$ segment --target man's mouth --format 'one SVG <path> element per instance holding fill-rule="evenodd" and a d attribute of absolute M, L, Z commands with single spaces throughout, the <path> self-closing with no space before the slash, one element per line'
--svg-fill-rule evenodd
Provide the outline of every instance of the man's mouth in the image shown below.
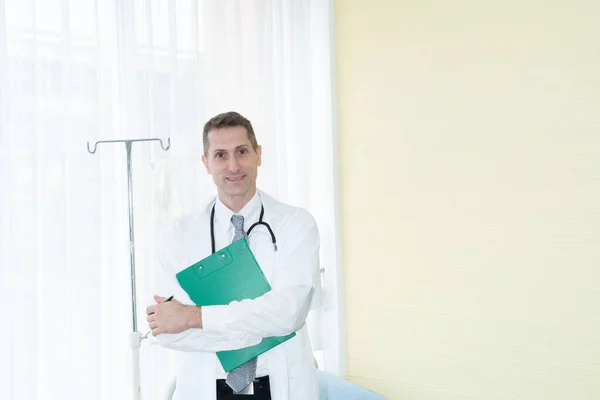
<path fill-rule="evenodd" d="M 226 180 L 233 182 L 237 182 L 241 180 L 246 176 L 244 175 L 236 177 L 227 177 Z"/>

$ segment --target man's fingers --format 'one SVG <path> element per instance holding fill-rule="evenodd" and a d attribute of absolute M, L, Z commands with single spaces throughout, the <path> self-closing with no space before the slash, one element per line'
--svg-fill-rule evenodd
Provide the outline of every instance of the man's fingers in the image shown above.
<path fill-rule="evenodd" d="M 156 318 L 154 314 L 150 314 L 149 316 L 148 314 L 147 321 L 150 323 L 156 320 Z"/>
<path fill-rule="evenodd" d="M 152 329 L 152 332 L 153 336 L 156 336 L 162 333 L 160 328 L 159 327 L 155 327 L 157 328 Z"/>
<path fill-rule="evenodd" d="M 147 315 L 150 315 L 156 312 L 157 305 L 150 305 L 152 306 L 148 306 L 146 310 Z M 158 304 L 163 303 L 167 300 L 165 299 L 167 298 L 156 295 L 153 295 L 154 299 Z"/>
<path fill-rule="evenodd" d="M 149 327 L 153 330 L 159 327 L 159 326 L 158 322 L 154 321 L 150 323 L 149 322 Z"/>

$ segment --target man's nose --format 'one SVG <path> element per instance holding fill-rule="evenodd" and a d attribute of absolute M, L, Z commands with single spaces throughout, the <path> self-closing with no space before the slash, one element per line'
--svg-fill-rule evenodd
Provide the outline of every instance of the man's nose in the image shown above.
<path fill-rule="evenodd" d="M 240 165 L 236 157 L 234 155 L 232 158 L 231 156 L 229 160 L 228 167 L 229 171 L 234 172 L 235 172 L 239 171 L 240 167 Z"/>

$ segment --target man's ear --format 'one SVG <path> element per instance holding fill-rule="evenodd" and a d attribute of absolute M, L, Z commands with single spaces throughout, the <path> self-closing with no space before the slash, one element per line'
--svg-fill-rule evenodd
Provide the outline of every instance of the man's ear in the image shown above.
<path fill-rule="evenodd" d="M 205 155 L 202 156 L 202 161 L 205 166 L 207 172 L 210 176 L 211 172 L 208 164 L 208 161 Z"/>
<path fill-rule="evenodd" d="M 258 166 L 261 166 L 262 147 L 263 146 L 258 145 L 256 151 L 256 152 L 258 156 Z"/>

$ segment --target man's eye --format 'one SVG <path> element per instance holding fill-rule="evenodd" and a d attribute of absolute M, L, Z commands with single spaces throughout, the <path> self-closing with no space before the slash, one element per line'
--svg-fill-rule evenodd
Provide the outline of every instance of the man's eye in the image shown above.
<path fill-rule="evenodd" d="M 216 153 L 215 156 L 215 158 L 223 158 L 225 156 L 224 153 Z"/>
<path fill-rule="evenodd" d="M 239 152 L 240 154 L 244 155 L 248 153 L 248 150 L 246 149 L 240 149 Z"/>

